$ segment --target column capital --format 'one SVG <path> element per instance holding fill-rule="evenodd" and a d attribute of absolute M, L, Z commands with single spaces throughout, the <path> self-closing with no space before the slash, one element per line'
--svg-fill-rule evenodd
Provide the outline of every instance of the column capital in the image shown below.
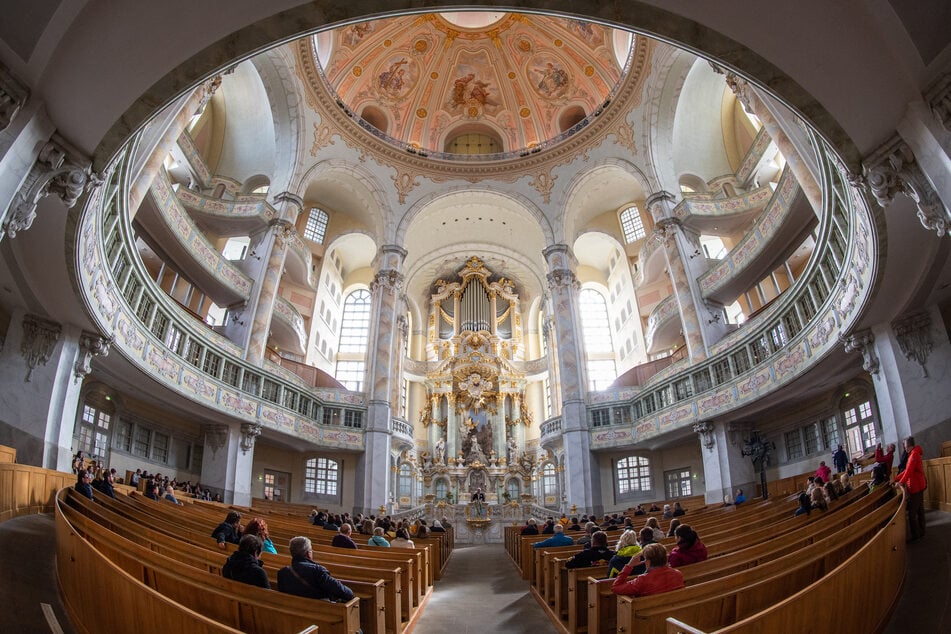
<path fill-rule="evenodd" d="M 896 195 L 903 194 L 914 200 L 918 208 L 917 214 L 922 226 L 942 237 L 948 233 L 950 215 L 921 168 L 908 144 L 895 136 L 864 160 L 863 167 L 862 181 L 869 188 L 879 204 L 884 208 L 890 204 Z"/>
<path fill-rule="evenodd" d="M 74 377 L 77 382 L 81 381 L 91 370 L 91 363 L 94 357 L 100 356 L 104 357 L 107 356 L 114 341 L 114 337 L 106 338 L 95 332 L 83 331 L 80 336 L 79 343 L 79 357 L 74 366 Z"/>
<path fill-rule="evenodd" d="M 849 336 L 840 336 L 845 352 L 849 353 L 859 351 L 863 357 L 863 369 L 870 374 L 879 374 L 880 362 L 874 351 L 874 343 L 875 339 L 870 329 L 857 330 Z"/>
<path fill-rule="evenodd" d="M 926 101 L 937 123 L 941 125 L 945 131 L 951 132 L 951 73 L 947 73 L 925 92 L 925 97 Z"/>
<path fill-rule="evenodd" d="M 280 211 L 281 217 L 284 220 L 292 223 L 303 209 L 304 205 L 304 200 L 298 195 L 288 191 L 278 193 L 274 196 L 272 205 Z"/>
<path fill-rule="evenodd" d="M 758 100 L 753 88 L 751 84 L 743 78 L 729 71 L 725 76 L 727 84 L 743 106 L 745 111 L 750 114 L 757 115 L 756 108 Z"/>
<path fill-rule="evenodd" d="M 714 432 L 715 428 L 712 422 L 708 421 L 701 421 L 693 425 L 693 431 L 700 436 L 703 446 L 710 450 L 714 449 L 715 441 Z"/>
<path fill-rule="evenodd" d="M 34 221 L 39 200 L 51 194 L 59 196 L 67 208 L 71 208 L 89 186 L 101 183 L 101 179 L 92 172 L 90 161 L 85 158 L 58 134 L 54 135 L 41 149 L 29 173 L 11 202 L 9 214 L 3 223 L 3 229 L 10 238 L 14 238 L 18 232 L 29 229 Z"/>
<path fill-rule="evenodd" d="M 262 432 L 262 426 L 254 423 L 243 423 L 241 426 L 241 435 L 240 446 L 242 453 L 246 453 L 254 447 L 256 439 Z"/>

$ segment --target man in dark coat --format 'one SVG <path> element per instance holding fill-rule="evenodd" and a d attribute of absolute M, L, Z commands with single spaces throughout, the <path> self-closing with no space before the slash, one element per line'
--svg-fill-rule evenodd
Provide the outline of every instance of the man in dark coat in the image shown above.
<path fill-rule="evenodd" d="M 292 559 L 291 564 L 281 569 L 278 573 L 278 591 L 294 595 L 311 598 L 335 601 L 350 601 L 354 596 L 352 590 L 330 575 L 326 568 L 316 563 L 312 557 L 312 547 L 311 540 L 306 537 L 300 536 L 292 539 L 289 544 L 289 548 Z"/>
<path fill-rule="evenodd" d="M 218 525 L 212 532 L 211 536 L 215 539 L 218 544 L 219 548 L 224 549 L 226 543 L 240 544 L 241 528 L 240 523 L 241 515 L 236 511 L 230 511 L 226 517 L 225 521 Z"/>
<path fill-rule="evenodd" d="M 75 488 L 79 492 L 92 500 L 94 499 L 93 489 L 91 484 L 92 478 L 92 474 L 87 471 L 81 471 L 78 475 L 78 479 Z"/>

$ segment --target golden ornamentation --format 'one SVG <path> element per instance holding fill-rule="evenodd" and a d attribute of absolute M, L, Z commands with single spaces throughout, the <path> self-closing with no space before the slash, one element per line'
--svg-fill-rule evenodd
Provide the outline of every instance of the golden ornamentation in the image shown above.
<path fill-rule="evenodd" d="M 529 184 L 537 190 L 542 195 L 543 199 L 546 204 L 550 203 L 552 189 L 558 177 L 556 176 L 551 176 L 550 172 L 538 172 Z"/>
<path fill-rule="evenodd" d="M 520 109 L 519 114 L 521 117 L 526 118 L 530 116 L 531 112 L 529 108 L 525 107 L 524 107 Z"/>
<path fill-rule="evenodd" d="M 435 80 L 438 79 L 439 75 L 439 73 L 435 71 L 433 71 L 430 76 L 431 78 L 431 79 Z"/>
<path fill-rule="evenodd" d="M 593 66 L 589 65 L 585 67 L 584 72 L 585 76 L 590 77 L 594 75 L 595 70 Z"/>
<path fill-rule="evenodd" d="M 553 43 L 555 47 L 561 47 L 564 45 L 563 44 L 562 40 L 558 39 L 555 39 Z"/>
<path fill-rule="evenodd" d="M 384 47 L 389 47 L 392 45 L 392 41 L 389 39 L 385 39 L 383 45 L 384 43 Z"/>
<path fill-rule="evenodd" d="M 623 118 L 613 131 L 617 143 L 624 146 L 626 148 L 634 155 L 638 154 L 634 137 L 634 131 L 632 127 L 627 124 Z"/>
<path fill-rule="evenodd" d="M 521 51 L 526 52 L 530 52 L 532 48 L 532 45 L 530 41 L 526 39 L 521 39 L 518 43 L 518 47 Z"/>
<path fill-rule="evenodd" d="M 363 70 L 361 66 L 354 66 L 352 70 L 352 74 L 357 77 L 361 77 Z"/>
<path fill-rule="evenodd" d="M 333 131 L 327 124 L 319 125 L 315 123 L 314 126 L 314 142 L 310 151 L 311 156 L 316 157 L 320 149 L 332 144 Z"/>
<path fill-rule="evenodd" d="M 421 39 L 415 42 L 414 47 L 415 51 L 419 53 L 425 52 L 428 48 L 428 41 Z"/>
<path fill-rule="evenodd" d="M 419 118 L 426 118 L 428 114 L 427 110 L 424 108 L 418 108 L 416 112 L 416 116 Z"/>
<path fill-rule="evenodd" d="M 420 184 L 415 175 L 407 172 L 398 171 L 396 174 L 391 177 L 395 184 L 397 191 L 400 204 L 405 204 L 408 193 Z"/>
<path fill-rule="evenodd" d="M 507 75 L 510 80 L 514 80 L 516 77 L 516 73 L 512 71 L 510 71 Z"/>

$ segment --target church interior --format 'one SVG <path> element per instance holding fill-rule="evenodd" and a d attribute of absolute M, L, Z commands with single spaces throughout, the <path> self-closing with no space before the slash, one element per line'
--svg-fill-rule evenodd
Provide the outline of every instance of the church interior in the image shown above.
<path fill-rule="evenodd" d="M 928 460 L 951 455 L 951 71 L 945 3 L 855 2 L 774 7 L 768 25 L 747 3 L 577 2 L 561 11 L 536 1 L 492 4 L 273 1 L 127 7 L 103 0 L 68 3 L 45 0 L 7 12 L 0 34 L 0 445 L 15 448 L 17 463 L 68 474 L 77 451 L 127 476 L 138 469 L 198 485 L 227 505 L 277 504 L 407 518 L 448 518 L 457 544 L 505 543 L 508 527 L 529 517 L 615 513 L 663 500 L 719 507 L 741 489 L 750 497 L 787 496 L 841 445 L 855 464 L 867 465 L 876 448 L 914 436 Z M 947 493 L 934 488 L 929 508 L 950 509 Z"/>

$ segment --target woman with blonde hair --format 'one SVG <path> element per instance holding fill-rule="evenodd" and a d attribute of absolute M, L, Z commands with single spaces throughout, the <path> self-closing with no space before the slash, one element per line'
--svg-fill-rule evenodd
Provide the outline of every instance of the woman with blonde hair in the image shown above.
<path fill-rule="evenodd" d="M 641 548 L 637 540 L 637 533 L 632 530 L 626 530 L 620 537 L 616 545 L 616 555 L 609 560 L 609 578 L 615 577 L 622 568 L 634 557 L 640 554 Z"/>
<path fill-rule="evenodd" d="M 247 525 L 244 530 L 244 535 L 254 535 L 260 538 L 262 542 L 262 552 L 273 554 L 277 554 L 276 548 L 271 540 L 270 541 L 267 525 L 264 519 L 260 518 L 253 518 Z"/>

